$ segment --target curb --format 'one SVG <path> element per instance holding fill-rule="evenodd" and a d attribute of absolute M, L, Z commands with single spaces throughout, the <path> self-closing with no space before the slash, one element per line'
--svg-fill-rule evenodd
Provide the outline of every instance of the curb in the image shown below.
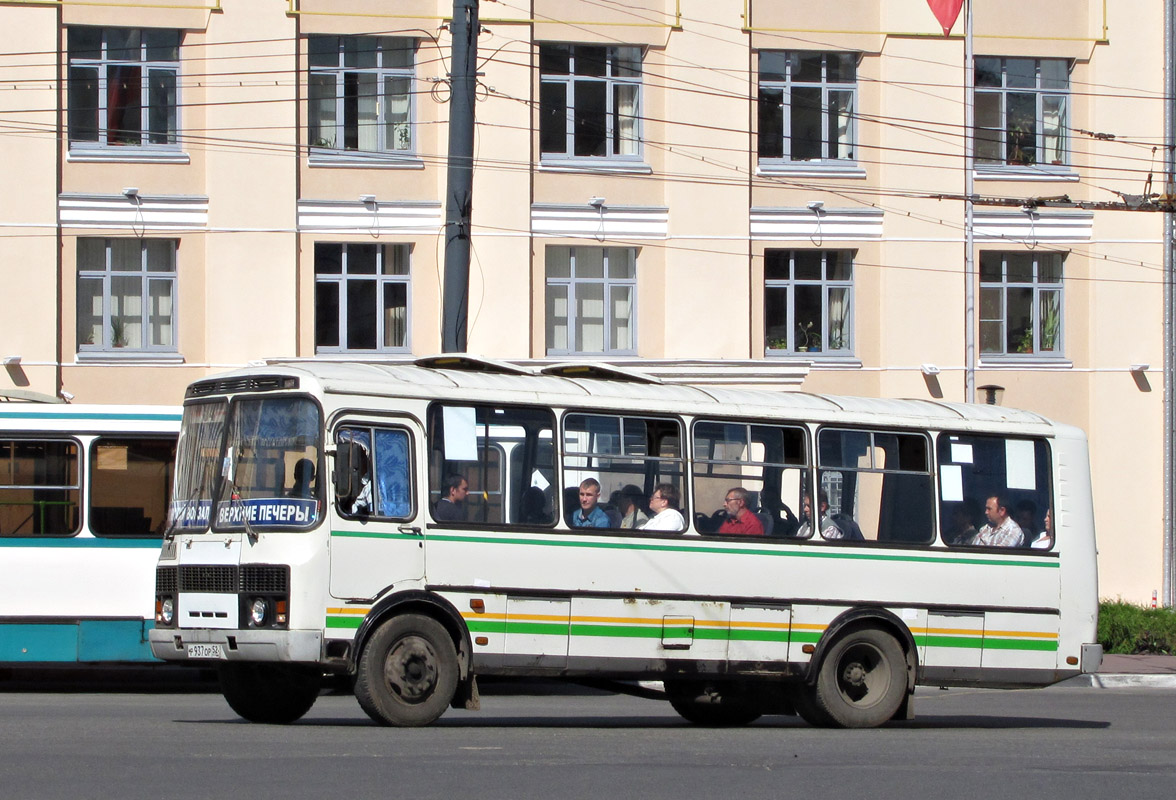
<path fill-rule="evenodd" d="M 1124 688 L 1141 688 L 1176 689 L 1176 674 L 1125 674 L 1101 673 L 1080 675 L 1057 684 L 1058 687 L 1107 689 Z"/>

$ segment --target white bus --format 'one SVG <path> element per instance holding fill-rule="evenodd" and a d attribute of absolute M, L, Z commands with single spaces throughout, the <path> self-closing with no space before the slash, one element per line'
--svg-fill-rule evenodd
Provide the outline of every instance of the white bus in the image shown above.
<path fill-rule="evenodd" d="M 174 456 L 182 409 L 175 407 L 47 404 L 27 402 L 0 402 L 0 663 L 8 666 L 110 662 L 158 662 L 152 656 L 146 633 L 153 625 L 152 591 L 155 567 L 170 505 Z"/>
<path fill-rule="evenodd" d="M 223 692 L 234 711 L 252 721 L 290 722 L 312 707 L 324 674 L 352 675 L 359 705 L 381 725 L 428 725 L 449 707 L 478 707 L 477 676 L 544 676 L 578 680 L 661 681 L 674 708 L 689 721 L 741 725 L 765 714 L 798 713 L 817 726 L 866 727 L 912 716 L 915 686 L 1041 687 L 1098 667 L 1096 562 L 1086 439 L 1082 432 L 1021 410 L 920 400 L 886 400 L 664 385 L 655 379 L 580 363 L 533 371 L 461 356 L 438 356 L 411 365 L 295 362 L 256 367 L 195 383 L 187 391 L 171 521 L 158 564 L 153 652 L 162 660 L 219 665 Z M 763 535 L 722 534 L 716 511 L 735 487 L 745 489 Z M 625 519 L 653 514 L 642 498 L 680 495 L 683 531 L 625 528 Z M 609 528 L 571 527 L 579 483 L 589 476 L 600 482 Z M 982 546 L 985 508 L 996 500 L 995 522 L 1024 526 L 1015 546 Z M 445 486 L 465 479 L 473 489 L 457 510 L 435 511 Z"/>

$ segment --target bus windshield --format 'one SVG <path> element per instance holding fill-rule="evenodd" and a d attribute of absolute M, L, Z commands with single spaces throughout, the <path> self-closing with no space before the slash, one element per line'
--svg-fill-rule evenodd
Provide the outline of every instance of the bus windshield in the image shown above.
<path fill-rule="evenodd" d="M 177 462 L 176 496 L 173 505 L 173 526 L 186 531 L 213 530 L 272 529 L 301 529 L 313 527 L 320 517 L 321 483 L 318 479 L 321 449 L 321 415 L 317 405 L 304 397 L 240 398 L 227 407 L 225 403 L 206 403 L 186 407 Z"/>
<path fill-rule="evenodd" d="M 227 409 L 227 402 L 221 401 L 193 404 L 185 407 L 177 449 L 174 494 L 167 527 L 169 531 L 180 530 L 197 533 L 208 528 L 212 497 L 217 484 Z"/>

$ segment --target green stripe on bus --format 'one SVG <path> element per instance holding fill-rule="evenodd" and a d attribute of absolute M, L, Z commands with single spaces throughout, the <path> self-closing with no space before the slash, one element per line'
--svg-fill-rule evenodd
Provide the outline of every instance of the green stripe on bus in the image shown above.
<path fill-rule="evenodd" d="M 326 628 L 345 629 L 358 629 L 364 620 L 364 617 L 350 615 L 346 616 L 328 616 L 326 622 Z"/>
<path fill-rule="evenodd" d="M 1056 640 L 1038 640 L 1003 639 L 992 637 L 975 637 L 923 636 L 915 635 L 916 645 L 923 646 L 972 649 L 1005 650 L 1057 651 L 1058 647 Z"/>
<path fill-rule="evenodd" d="M 449 543 L 519 545 L 546 547 L 563 547 L 664 552 L 753 555 L 795 558 L 836 559 L 893 562 L 978 565 L 985 566 L 1017 566 L 1035 568 L 1057 569 L 1060 565 L 1056 559 L 1017 560 L 1006 558 L 987 559 L 978 557 L 887 554 L 838 551 L 833 549 L 805 550 L 794 548 L 749 548 L 712 546 L 702 545 L 591 541 L 570 536 L 564 540 L 558 540 L 427 533 L 423 535 L 350 531 L 332 531 L 332 536 L 351 538 L 364 538 L 419 541 L 423 539 Z"/>
<path fill-rule="evenodd" d="M 0 419 L 59 420 L 67 421 L 80 420 L 89 420 L 148 421 L 160 421 L 179 422 L 182 418 L 182 414 L 154 413 L 135 414 L 129 413 L 104 413 L 100 412 L 84 413 L 17 412 L 0 411 Z"/>
<path fill-rule="evenodd" d="M 161 540 L 157 538 L 112 538 L 103 537 L 99 538 L 79 537 L 42 538 L 36 537 L 0 537 L 0 547 L 41 548 L 109 548 L 113 549 L 124 548 L 161 549 Z"/>

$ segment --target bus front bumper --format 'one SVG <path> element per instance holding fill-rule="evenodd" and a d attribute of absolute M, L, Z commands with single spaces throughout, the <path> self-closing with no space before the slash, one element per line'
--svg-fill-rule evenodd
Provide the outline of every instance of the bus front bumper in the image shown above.
<path fill-rule="evenodd" d="M 225 661 L 318 663 L 322 658 L 322 632 L 316 631 L 240 630 L 198 629 L 152 629 L 148 635 L 153 655 L 161 660 L 200 663 Z"/>

